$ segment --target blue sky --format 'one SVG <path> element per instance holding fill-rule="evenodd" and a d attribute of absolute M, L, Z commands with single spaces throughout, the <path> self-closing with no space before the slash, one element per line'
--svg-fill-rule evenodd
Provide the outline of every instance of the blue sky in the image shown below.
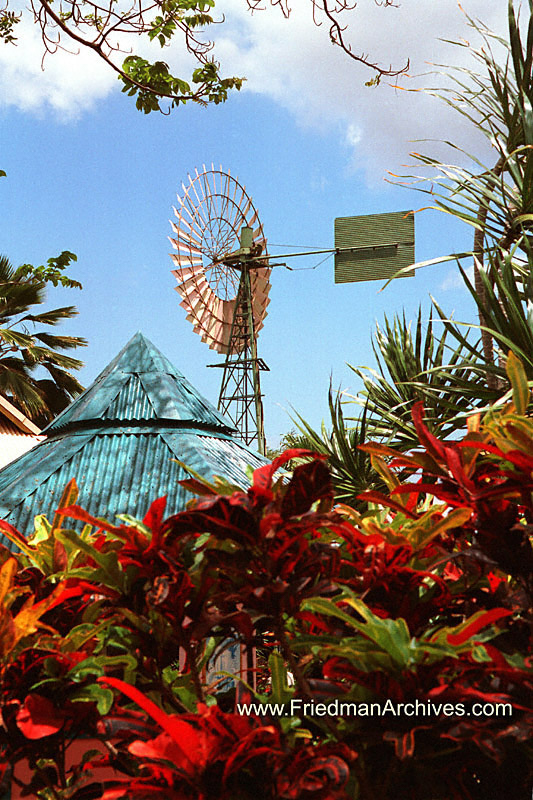
<path fill-rule="evenodd" d="M 220 371 L 205 368 L 218 359 L 195 335 L 180 306 L 169 254 L 172 207 L 189 172 L 213 162 L 237 175 L 255 201 L 272 252 L 332 247 L 334 217 L 418 208 L 426 202 L 420 194 L 386 183 L 387 170 L 397 172 L 413 147 L 411 140 L 423 137 L 461 138 L 468 149 L 482 153 L 482 144 L 440 104 L 422 94 L 401 92 L 385 85 L 372 89 L 363 86 L 370 75 L 330 48 L 326 30 L 315 29 L 302 15 L 285 22 L 269 12 L 250 20 L 233 0 L 225 0 L 229 21 L 217 31 L 220 55 L 228 71 L 249 76 L 245 91 L 232 95 L 225 105 L 205 109 L 186 105 L 168 116 L 140 114 L 99 65 L 83 56 L 49 56 L 43 73 L 35 67 L 39 46 L 31 30 L 16 52 L 0 52 L 0 108 L 1 166 L 8 174 L 0 183 L 0 249 L 15 263 L 39 263 L 67 248 L 79 256 L 69 272 L 84 284 L 83 292 L 51 290 L 50 305 L 77 304 L 80 313 L 63 331 L 88 338 L 80 380 L 87 385 L 136 331 L 141 329 L 211 401 L 217 402 Z M 316 427 L 327 414 L 328 381 L 354 395 L 360 386 L 346 363 L 372 365 L 370 341 L 375 322 L 404 310 L 411 319 L 422 302 L 427 309 L 429 292 L 460 320 L 474 317 L 466 293 L 448 265 L 422 270 L 415 278 L 396 281 L 381 293 L 379 282 L 334 285 L 332 257 L 313 270 L 320 256 L 292 259 L 293 271 L 274 269 L 268 316 L 259 339 L 259 352 L 271 369 L 263 378 L 266 431 L 270 446 L 291 427 L 291 406 Z M 451 0 L 443 0 L 435 11 L 434 0 L 408 0 L 385 30 L 376 23 L 374 6 L 360 4 L 360 47 L 396 64 L 409 55 L 414 75 L 427 70 L 427 59 L 453 57 L 436 36 L 464 35 L 464 21 Z M 470 231 L 433 212 L 422 212 L 416 216 L 417 261 L 469 247 Z M 498 25 L 506 3 L 498 0 L 487 21 Z M 481 0 L 470 1 L 472 13 L 482 12 Z M 408 87 L 421 85 L 423 79 L 414 77 Z M 278 53 L 280 30 L 285 41 Z"/>

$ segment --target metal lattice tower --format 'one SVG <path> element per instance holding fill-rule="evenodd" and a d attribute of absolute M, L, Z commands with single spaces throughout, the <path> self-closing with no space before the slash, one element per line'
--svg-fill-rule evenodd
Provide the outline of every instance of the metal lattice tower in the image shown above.
<path fill-rule="evenodd" d="M 251 241 L 252 230 L 244 226 L 241 232 L 241 247 L 239 253 L 238 267 L 241 272 L 230 336 L 228 352 L 225 362 L 221 365 L 224 369 L 219 398 L 218 407 L 221 412 L 230 419 L 240 432 L 245 443 L 256 447 L 259 452 L 264 453 L 266 448 L 264 429 L 262 397 L 260 385 L 260 372 L 268 369 L 264 361 L 257 356 L 257 341 L 253 316 L 253 303 L 250 273 L 251 269 L 246 260 L 246 255 L 252 248 L 246 245 Z"/>

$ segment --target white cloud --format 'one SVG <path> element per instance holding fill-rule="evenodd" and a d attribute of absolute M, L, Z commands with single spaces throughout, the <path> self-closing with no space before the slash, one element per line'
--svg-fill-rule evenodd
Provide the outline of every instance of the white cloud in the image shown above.
<path fill-rule="evenodd" d="M 44 49 L 38 28 L 30 20 L 29 13 L 25 13 L 16 28 L 17 45 L 0 44 L 0 105 L 16 107 L 24 111 L 41 112 L 51 109 L 63 118 L 75 118 L 83 111 L 92 107 L 96 101 L 107 95 L 116 84 L 116 78 L 102 62 L 91 52 L 68 52 L 61 50 L 46 56 L 43 69 L 42 60 Z"/>
<path fill-rule="evenodd" d="M 342 138 L 353 167 L 364 169 L 370 181 L 382 176 L 387 169 L 400 172 L 416 139 L 452 137 L 479 153 L 479 142 L 472 141 L 471 129 L 444 105 L 422 92 L 396 90 L 386 78 L 377 88 L 364 86 L 373 73 L 354 62 L 329 42 L 327 22 L 318 27 L 312 21 L 311 0 L 298 0 L 288 21 L 265 0 L 265 10 L 251 15 L 244 0 L 217 0 L 217 12 L 224 13 L 225 22 L 209 31 L 216 39 L 215 56 L 221 61 L 223 75 L 246 75 L 245 91 L 263 95 L 282 105 L 303 124 Z M 402 0 L 399 7 L 378 6 L 373 0 L 360 0 L 355 9 L 343 17 L 350 25 L 344 36 L 349 37 L 355 52 L 364 52 L 383 65 L 402 66 L 409 57 L 411 78 L 401 79 L 402 86 L 413 89 L 428 83 L 429 62 L 438 63 L 466 57 L 466 51 L 438 40 L 465 37 L 470 32 L 456 0 Z M 37 27 L 31 24 L 28 13 L 20 26 L 18 47 L 0 46 L 0 104 L 13 105 L 27 111 L 53 109 L 62 115 L 77 116 L 117 87 L 116 76 L 89 51 L 74 55 L 62 52 L 46 58 L 45 71 L 41 71 L 42 45 Z M 481 17 L 490 27 L 505 32 L 506 0 L 489 4 L 484 0 L 464 0 L 467 13 Z M 164 51 L 164 57 L 181 75 L 187 58 L 178 39 L 173 49 Z"/>
<path fill-rule="evenodd" d="M 360 127 L 353 123 L 349 123 L 346 132 L 346 141 L 350 146 L 355 147 L 360 144 L 363 135 Z"/>
<path fill-rule="evenodd" d="M 461 274 L 456 267 L 449 271 L 439 287 L 440 291 L 448 291 L 463 288 L 465 285 Z M 472 284 L 474 281 L 474 266 L 472 265 L 465 270 L 467 276 Z"/>
<path fill-rule="evenodd" d="M 311 3 L 304 0 L 295 5 L 290 20 L 285 20 L 276 8 L 268 7 L 252 16 L 246 10 L 244 0 L 220 0 L 217 6 L 225 12 L 226 20 L 217 39 L 217 52 L 225 73 L 247 75 L 245 90 L 265 95 L 282 104 L 304 124 L 323 130 L 345 129 L 344 139 L 353 149 L 353 167 L 363 166 L 369 179 L 382 176 L 385 169 L 398 170 L 414 146 L 411 141 L 421 139 L 459 138 L 467 149 L 471 146 L 479 153 L 479 141 L 472 142 L 471 128 L 444 104 L 422 92 L 401 90 L 392 86 L 396 81 L 384 78 L 378 87 L 364 86 L 373 73 L 353 61 L 329 42 L 327 26 L 315 27 L 310 14 Z M 466 38 L 471 32 L 456 0 L 402 0 L 398 8 L 379 6 L 372 0 L 361 0 L 353 11 L 344 13 L 344 21 L 350 24 L 345 36 L 350 37 L 354 52 L 364 52 L 383 65 L 401 67 L 410 59 L 410 77 L 398 81 L 406 90 L 440 83 L 440 77 L 426 75 L 437 64 L 459 59 L 468 64 L 468 51 L 438 40 Z M 506 3 L 487 4 L 485 0 L 465 0 L 465 9 L 473 17 L 479 16 L 491 28 L 505 33 Z"/>

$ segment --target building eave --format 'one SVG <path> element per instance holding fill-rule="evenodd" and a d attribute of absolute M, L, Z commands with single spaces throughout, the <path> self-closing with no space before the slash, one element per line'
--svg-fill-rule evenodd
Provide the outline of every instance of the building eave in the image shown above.
<path fill-rule="evenodd" d="M 29 435 L 35 436 L 40 434 L 41 430 L 9 401 L 4 397 L 0 395 L 0 412 L 19 428 L 20 431 Z"/>

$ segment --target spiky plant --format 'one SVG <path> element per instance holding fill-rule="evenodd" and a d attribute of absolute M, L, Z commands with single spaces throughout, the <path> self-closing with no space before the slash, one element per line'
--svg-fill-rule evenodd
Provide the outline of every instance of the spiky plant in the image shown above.
<path fill-rule="evenodd" d="M 465 417 L 472 409 L 493 399 L 495 393 L 486 387 L 484 366 L 479 354 L 479 344 L 463 342 L 453 348 L 447 341 L 448 333 L 445 327 L 440 336 L 435 334 L 433 320 L 423 321 L 421 308 L 414 329 L 404 316 L 395 315 L 392 322 L 385 316 L 383 328 L 377 325 L 372 346 L 377 364 L 375 369 L 350 366 L 365 385 L 361 395 L 368 413 L 367 432 L 372 438 L 386 441 L 406 450 L 418 442 L 411 415 L 412 406 L 418 401 L 423 401 L 428 426 L 440 435 L 451 435 L 464 425 Z"/>
<path fill-rule="evenodd" d="M 458 47 L 466 48 L 481 67 L 479 71 L 463 67 L 445 67 L 445 75 L 453 80 L 450 89 L 432 91 L 475 126 L 476 130 L 485 136 L 491 146 L 492 160 L 489 165 L 452 143 L 446 142 L 467 166 L 446 163 L 426 155 L 414 153 L 419 162 L 433 171 L 428 187 L 427 177 L 415 179 L 424 183 L 416 187 L 430 196 L 436 208 L 462 220 L 474 229 L 473 249 L 474 283 L 467 280 L 463 266 L 461 271 L 478 307 L 484 359 L 487 366 L 498 366 L 493 350 L 493 339 L 506 350 L 516 341 L 517 346 L 524 342 L 524 322 L 528 316 L 527 304 L 531 301 L 530 280 L 533 264 L 531 249 L 531 232 L 533 228 L 533 1 L 529 0 L 520 23 L 512 0 L 508 3 L 509 39 L 498 36 L 480 23 L 468 18 L 469 24 L 482 40 L 482 46 L 476 49 L 465 41 L 455 43 Z M 493 388 L 504 389 L 494 370 L 488 370 L 488 383 Z M 457 327 L 448 329 L 461 342 L 462 335 L 456 336 Z M 498 304 L 503 311 L 503 318 L 498 309 Z"/>
<path fill-rule="evenodd" d="M 289 433 L 282 442 L 286 446 L 303 447 L 327 456 L 332 478 L 336 501 L 364 511 L 368 505 L 365 501 L 358 500 L 358 495 L 369 488 L 383 489 L 385 484 L 378 472 L 373 467 L 369 455 L 358 448 L 368 440 L 366 412 L 365 408 L 359 419 L 353 420 L 350 426 L 344 415 L 342 398 L 339 394 L 335 396 L 331 387 L 328 398 L 331 428 L 324 422 L 318 432 L 298 414 L 295 422 L 299 431 Z"/>
<path fill-rule="evenodd" d="M 378 366 L 376 370 L 355 368 L 364 385 L 363 396 L 370 412 L 369 426 L 376 437 L 395 441 L 400 447 L 409 447 L 416 439 L 410 415 L 414 401 L 423 400 L 429 425 L 450 436 L 463 423 L 465 414 L 503 394 L 509 388 L 504 366 L 493 345 L 506 354 L 510 348 L 522 358 L 528 377 L 533 378 L 533 1 L 528 0 L 528 12 L 519 26 L 513 0 L 508 0 L 509 39 L 498 36 L 480 23 L 469 18 L 469 24 L 482 39 L 482 46 L 476 49 L 464 40 L 455 45 L 468 49 L 480 67 L 479 71 L 463 67 L 444 67 L 443 74 L 452 80 L 451 89 L 430 90 L 471 122 L 490 141 L 493 161 L 487 164 L 450 142 L 446 142 L 463 163 L 461 167 L 415 152 L 418 162 L 432 170 L 431 179 L 415 177 L 415 188 L 429 195 L 435 208 L 459 219 L 474 228 L 473 250 L 457 256 L 447 254 L 416 266 L 423 266 L 456 259 L 461 275 L 479 310 L 479 324 L 453 322 L 433 299 L 434 316 L 443 323 L 443 335 L 435 340 L 432 322 L 428 321 L 424 335 L 420 313 L 414 335 L 404 316 L 376 330 L 374 350 Z M 470 281 L 464 259 L 473 259 L 474 279 Z"/>

